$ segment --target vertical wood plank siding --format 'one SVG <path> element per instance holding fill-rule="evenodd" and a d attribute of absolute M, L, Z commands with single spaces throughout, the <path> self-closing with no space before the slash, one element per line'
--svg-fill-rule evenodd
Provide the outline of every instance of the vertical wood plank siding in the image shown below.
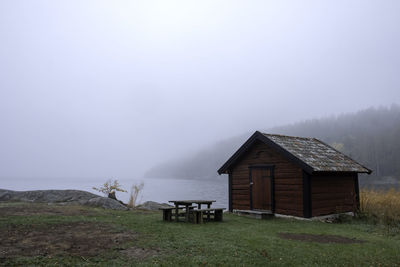
<path fill-rule="evenodd" d="M 250 209 L 249 165 L 262 164 L 270 164 L 275 165 L 274 174 L 274 185 L 275 213 L 298 216 L 303 216 L 303 194 L 302 169 L 288 160 L 278 152 L 259 141 L 256 141 L 252 147 L 248 150 L 231 170 L 232 184 L 232 208 L 246 210 Z"/>
<path fill-rule="evenodd" d="M 324 174 L 312 175 L 312 181 L 311 185 L 312 189 L 312 216 L 320 216 L 329 214 L 356 211 L 357 207 L 355 184 L 355 178 L 358 174 L 348 173 L 341 174 L 339 173 L 333 174 Z"/>

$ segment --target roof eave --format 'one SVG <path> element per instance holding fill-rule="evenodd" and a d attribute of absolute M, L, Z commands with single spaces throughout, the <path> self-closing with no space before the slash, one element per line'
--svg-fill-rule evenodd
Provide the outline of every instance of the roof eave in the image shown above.
<path fill-rule="evenodd" d="M 350 171 L 352 170 L 348 171 L 344 170 L 340 171 L 334 170 L 317 170 L 313 172 L 313 174 L 326 173 L 333 173 L 331 172 L 338 173 L 362 173 L 371 174 L 372 172 L 371 170 L 367 169 L 364 171 Z"/>
<path fill-rule="evenodd" d="M 368 171 L 358 172 L 361 173 L 365 173 L 369 175 L 373 172 L 373 171 L 365 167 L 364 168 Z"/>
<path fill-rule="evenodd" d="M 360 173 L 364 173 L 368 174 L 368 175 L 372 173 L 372 170 L 371 170 L 358 162 L 353 159 L 342 152 L 329 145 L 322 141 L 318 139 L 314 138 L 314 139 L 327 146 L 339 153 L 341 154 L 348 159 L 352 161 L 360 166 L 367 171 L 356 171 L 354 172 Z"/>

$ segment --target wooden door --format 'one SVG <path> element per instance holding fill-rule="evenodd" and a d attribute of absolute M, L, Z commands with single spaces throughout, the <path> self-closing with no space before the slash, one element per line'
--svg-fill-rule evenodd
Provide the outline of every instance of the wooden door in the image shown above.
<path fill-rule="evenodd" d="M 272 211 L 272 170 L 269 168 L 250 168 L 250 176 L 251 198 L 251 205 L 253 210 L 265 210 Z"/>

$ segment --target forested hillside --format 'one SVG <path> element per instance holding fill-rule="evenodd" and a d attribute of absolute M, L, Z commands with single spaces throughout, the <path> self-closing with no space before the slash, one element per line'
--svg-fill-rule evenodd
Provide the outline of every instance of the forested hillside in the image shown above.
<path fill-rule="evenodd" d="M 396 178 L 400 177 L 400 105 L 392 105 L 391 107 L 371 108 L 354 113 L 345 114 L 319 119 L 315 119 L 275 128 L 261 128 L 260 131 L 271 133 L 309 137 L 315 137 L 333 146 L 373 170 L 373 175 L 367 180 L 376 179 L 381 179 L 388 176 Z M 153 168 L 146 173 L 146 177 L 156 177 L 194 179 L 209 179 L 217 176 L 217 170 L 239 147 L 253 132 L 249 132 L 239 136 L 230 138 L 216 144 L 192 156 L 167 162 Z"/>

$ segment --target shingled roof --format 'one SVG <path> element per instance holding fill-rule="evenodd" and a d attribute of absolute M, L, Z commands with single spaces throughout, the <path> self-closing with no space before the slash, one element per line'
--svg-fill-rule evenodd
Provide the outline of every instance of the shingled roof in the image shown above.
<path fill-rule="evenodd" d="M 371 173 L 372 171 L 340 152 L 319 140 L 315 138 L 309 138 L 270 134 L 263 133 L 256 131 L 242 146 L 218 171 L 219 174 L 226 172 L 229 168 L 256 140 L 260 140 L 266 144 L 274 148 L 293 161 L 297 163 L 305 170 L 310 173 L 315 172 L 346 172 Z"/>

